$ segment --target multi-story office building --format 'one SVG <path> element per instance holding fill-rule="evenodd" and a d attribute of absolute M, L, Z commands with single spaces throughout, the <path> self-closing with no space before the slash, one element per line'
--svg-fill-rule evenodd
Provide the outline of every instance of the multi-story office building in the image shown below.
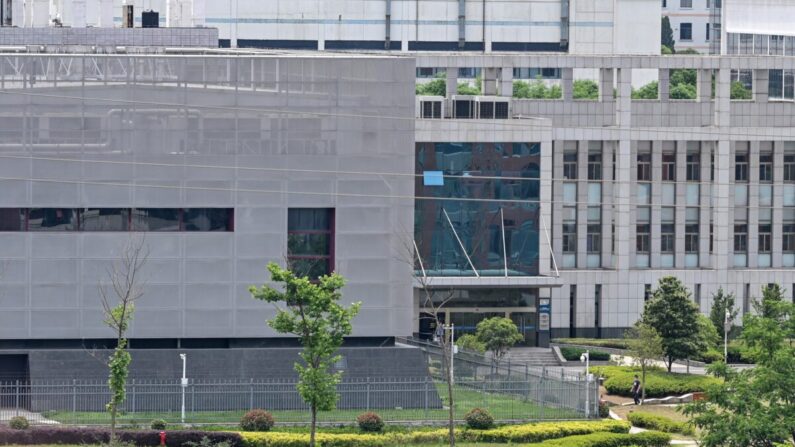
<path fill-rule="evenodd" d="M 466 331 L 486 315 L 506 315 L 523 324 L 527 342 L 543 344 L 549 336 L 619 336 L 637 320 L 652 289 L 663 275 L 680 277 L 703 312 L 709 312 L 712 294 L 720 287 L 736 295 L 741 314 L 751 311 L 751 302 L 765 284 L 778 283 L 791 292 L 795 291 L 795 176 L 789 171 L 795 164 L 792 102 L 780 101 L 780 73 L 789 73 L 795 65 L 793 57 L 681 56 L 649 57 L 636 56 L 508 55 L 485 57 L 417 54 L 417 67 L 446 66 L 448 85 L 456 83 L 457 67 L 481 67 L 486 98 L 456 96 L 448 90 L 448 98 L 419 98 L 417 133 L 417 174 L 423 174 L 422 195 L 494 199 L 461 207 L 444 201 L 431 205 L 417 200 L 417 236 L 428 285 L 439 297 L 454 297 L 442 311 L 446 317 Z M 558 100 L 509 98 L 516 67 L 553 67 L 561 72 L 562 97 Z M 572 99 L 573 70 L 590 68 L 599 72 L 600 94 L 594 101 Z M 671 71 L 694 69 L 699 90 L 696 100 L 670 100 L 669 94 Z M 631 81 L 638 69 L 657 70 L 660 81 L 657 100 L 631 100 Z M 733 71 L 751 74 L 754 93 L 751 100 L 731 100 L 730 85 Z M 422 286 L 415 291 L 418 313 L 427 312 Z M 452 175 L 441 186 L 436 170 Z"/>
<path fill-rule="evenodd" d="M 677 51 L 691 49 L 703 54 L 720 54 L 721 22 L 722 0 L 662 0 L 662 15 L 669 18 Z"/>

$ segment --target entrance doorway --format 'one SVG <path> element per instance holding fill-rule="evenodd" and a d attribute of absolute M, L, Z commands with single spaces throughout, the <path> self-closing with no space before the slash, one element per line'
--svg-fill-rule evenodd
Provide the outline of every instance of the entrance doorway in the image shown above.
<path fill-rule="evenodd" d="M 533 347 L 537 346 L 536 317 L 537 319 L 536 313 L 532 312 L 513 312 L 510 317 L 524 338 L 524 346 L 529 346 Z"/>
<path fill-rule="evenodd" d="M 22 354 L 6 355 L 0 354 L 0 408 L 17 408 L 15 407 L 27 408 L 28 400 L 27 392 L 29 381 L 28 354 Z"/>

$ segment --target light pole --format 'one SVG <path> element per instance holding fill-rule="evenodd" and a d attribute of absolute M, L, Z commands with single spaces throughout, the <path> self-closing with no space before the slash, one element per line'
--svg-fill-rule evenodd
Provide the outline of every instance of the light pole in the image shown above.
<path fill-rule="evenodd" d="M 590 418 L 590 385 L 589 360 L 589 351 L 587 351 L 580 356 L 580 361 L 586 363 L 586 400 L 585 405 L 586 409 L 586 418 Z"/>
<path fill-rule="evenodd" d="M 724 361 L 728 366 L 728 351 L 727 347 L 728 343 L 728 337 L 729 327 L 731 323 L 731 315 L 729 310 L 727 309 L 725 313 L 724 326 Z"/>
<path fill-rule="evenodd" d="M 182 367 L 181 390 L 181 421 L 183 425 L 185 422 L 185 392 L 187 387 L 188 381 L 186 377 L 186 354 L 182 353 L 180 357 L 182 361 Z"/>
<path fill-rule="evenodd" d="M 454 384 L 454 356 L 457 350 L 457 346 L 455 345 L 454 332 L 454 324 L 450 324 L 449 326 L 445 326 L 445 329 L 450 331 L 450 354 L 449 377 L 451 385 Z"/>

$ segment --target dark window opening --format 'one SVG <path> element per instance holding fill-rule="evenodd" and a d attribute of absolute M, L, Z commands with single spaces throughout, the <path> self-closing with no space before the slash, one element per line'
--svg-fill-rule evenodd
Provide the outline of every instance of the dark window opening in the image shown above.
<path fill-rule="evenodd" d="M 334 269 L 333 253 L 334 249 L 334 210 L 326 208 L 297 208 L 288 210 L 288 259 L 289 268 L 297 275 L 315 279 L 321 276 L 330 274 Z"/>

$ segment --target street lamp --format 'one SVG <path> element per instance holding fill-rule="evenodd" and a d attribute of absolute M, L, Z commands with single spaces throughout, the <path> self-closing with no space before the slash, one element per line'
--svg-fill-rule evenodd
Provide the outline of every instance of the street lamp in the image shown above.
<path fill-rule="evenodd" d="M 451 385 L 454 384 L 454 356 L 457 352 L 457 347 L 455 344 L 454 333 L 455 329 L 454 328 L 454 324 L 450 324 L 449 326 L 444 326 L 444 329 L 450 331 L 450 356 L 449 375 Z"/>
<path fill-rule="evenodd" d="M 186 377 L 186 354 L 182 353 L 183 354 L 179 354 L 182 361 L 181 395 L 181 421 L 183 425 L 185 422 L 185 392 L 188 384 L 188 380 Z"/>
<path fill-rule="evenodd" d="M 590 356 L 589 351 L 587 351 L 580 356 L 580 361 L 586 363 L 586 400 L 585 404 L 586 410 L 586 418 L 590 418 L 590 388 L 591 376 L 589 372 L 589 364 Z"/>
<path fill-rule="evenodd" d="M 729 329 L 731 322 L 731 316 L 730 311 L 726 308 L 724 323 L 724 362 L 728 365 L 728 351 L 727 347 L 728 343 L 728 335 Z"/>

